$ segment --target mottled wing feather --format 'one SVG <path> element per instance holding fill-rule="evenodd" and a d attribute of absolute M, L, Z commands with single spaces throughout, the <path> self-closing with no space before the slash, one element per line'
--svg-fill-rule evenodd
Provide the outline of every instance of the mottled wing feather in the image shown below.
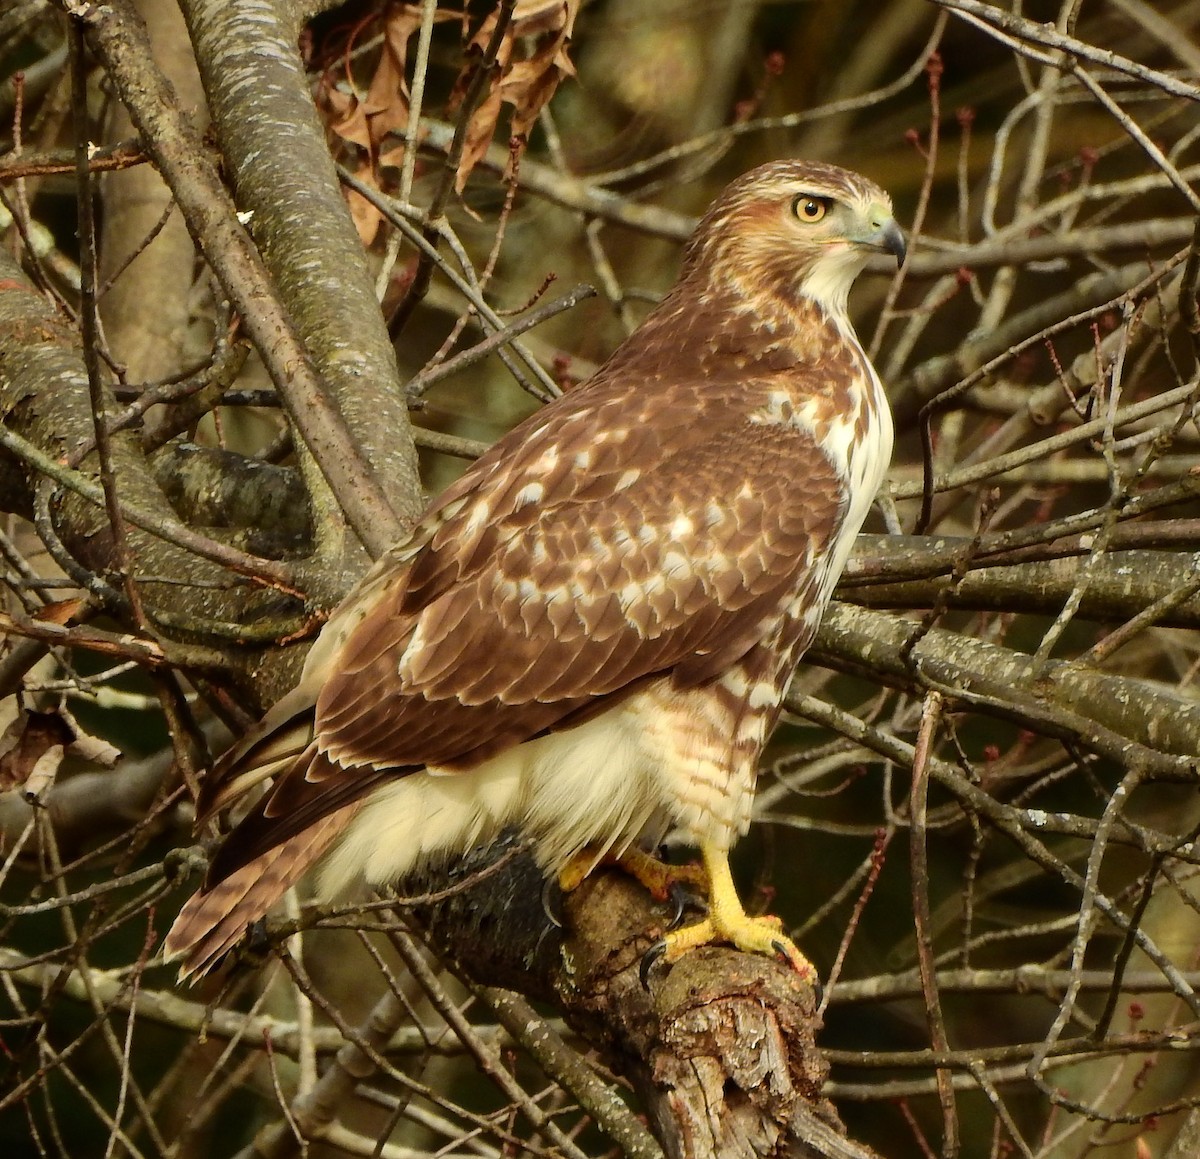
<path fill-rule="evenodd" d="M 632 684 L 685 663 L 690 683 L 714 678 L 761 637 L 763 620 L 772 616 L 837 528 L 841 485 L 833 466 L 805 431 L 794 426 L 749 422 L 744 385 L 723 394 L 708 392 L 703 409 L 685 387 L 677 392 L 692 402 L 690 423 L 659 428 L 653 438 L 635 436 L 628 415 L 619 427 L 605 405 L 583 410 L 527 439 L 499 488 L 487 469 L 474 492 L 467 487 L 451 498 L 468 500 L 438 530 L 413 563 L 406 582 L 396 583 L 349 635 L 319 695 L 315 735 L 336 766 L 462 766 L 546 730 L 594 699 L 619 697 Z M 598 487 L 595 463 L 583 459 L 594 445 L 626 451 L 604 454 L 606 489 Z M 580 456 L 574 475 L 559 466 Z"/>
<path fill-rule="evenodd" d="M 362 798 L 385 778 L 427 765 L 466 770 L 491 754 L 602 712 L 666 671 L 681 688 L 715 681 L 754 651 L 764 656 L 747 667 L 768 669 L 762 627 L 790 594 L 800 604 L 816 599 L 812 563 L 824 555 L 841 522 L 843 487 L 834 467 L 806 429 L 793 425 L 750 421 L 755 392 L 743 382 L 702 388 L 655 386 L 675 421 L 649 430 L 638 399 L 581 398 L 551 425 L 529 419 L 445 493 L 408 542 L 389 553 L 330 622 L 310 657 L 301 686 L 285 700 L 316 702 L 316 723 L 282 702 L 226 764 L 235 772 L 278 750 L 299 757 L 238 826 L 237 840 L 226 842 L 210 869 L 209 882 L 219 881 L 326 816 Z M 225 804 L 245 778 L 228 776 L 215 804 Z"/>
<path fill-rule="evenodd" d="M 660 709 L 686 765 L 691 741 L 703 735 L 710 780 L 755 763 L 792 666 L 811 636 L 890 445 L 890 427 L 870 427 L 879 387 L 844 317 L 844 295 L 856 271 L 854 253 L 806 241 L 789 210 L 797 191 L 814 187 L 873 215 L 888 199 L 873 183 L 834 167 L 788 160 L 759 168 L 735 182 L 711 207 L 688 244 L 677 285 L 593 379 L 513 430 L 444 493 L 406 542 L 387 552 L 334 615 L 311 650 L 299 686 L 215 768 L 202 807 L 211 812 L 272 776 L 274 782 L 220 850 L 209 878 L 214 891 L 192 899 L 170 935 L 172 946 L 206 967 L 318 857 L 377 786 L 425 765 L 466 770 L 495 752 L 604 712 L 638 689 L 646 690 L 642 727 L 653 729 Z M 671 715 L 681 702 L 696 719 L 681 722 Z M 749 821 L 746 808 L 724 821 L 735 828 Z M 677 777 L 680 798 L 692 788 Z"/>

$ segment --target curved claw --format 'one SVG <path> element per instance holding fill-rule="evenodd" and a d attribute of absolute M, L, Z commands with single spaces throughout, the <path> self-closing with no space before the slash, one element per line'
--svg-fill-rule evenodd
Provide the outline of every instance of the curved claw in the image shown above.
<path fill-rule="evenodd" d="M 541 893 L 541 903 L 544 914 L 550 924 L 557 929 L 563 929 L 564 925 L 559 908 L 555 903 L 561 899 L 561 892 L 555 895 L 554 891 L 559 884 L 552 878 L 548 878 L 544 881 Z"/>
<path fill-rule="evenodd" d="M 644 991 L 649 991 L 649 975 L 657 961 L 665 955 L 668 947 L 665 939 L 659 939 L 644 953 L 639 966 L 639 980 Z"/>
<path fill-rule="evenodd" d="M 672 914 L 668 924 L 668 930 L 675 930 L 681 926 L 685 912 L 688 908 L 697 910 L 703 913 L 707 913 L 707 902 L 681 881 L 673 881 L 668 888 L 668 899 L 672 906 Z"/>
<path fill-rule="evenodd" d="M 770 945 L 773 951 L 784 964 L 789 966 L 815 990 L 817 1003 L 819 1006 L 823 992 L 823 988 L 815 969 L 809 961 L 803 957 L 793 944 L 781 938 L 771 939 Z"/>
<path fill-rule="evenodd" d="M 673 882 L 668 889 L 668 900 L 672 907 L 672 913 L 667 926 L 668 930 L 675 930 L 682 922 L 686 906 L 686 901 L 683 889 L 677 882 Z"/>

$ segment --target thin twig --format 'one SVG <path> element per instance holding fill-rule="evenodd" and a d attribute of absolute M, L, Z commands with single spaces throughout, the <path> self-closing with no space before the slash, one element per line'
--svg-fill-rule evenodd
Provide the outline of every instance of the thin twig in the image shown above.
<path fill-rule="evenodd" d="M 977 25 L 991 31 L 1000 30 L 1014 35 L 1022 40 L 1052 48 L 1071 57 L 1089 60 L 1138 79 L 1170 95 L 1200 102 L 1200 88 L 1180 80 L 1172 75 L 1140 64 L 1111 50 L 1099 48 L 1080 39 L 1060 32 L 1051 24 L 1040 23 L 977 0 L 933 0 L 941 7 L 976 18 Z M 1022 49 L 1033 58 L 1056 67 L 1062 67 L 1060 59 L 1051 55 Z"/>
<path fill-rule="evenodd" d="M 437 365 L 416 375 L 407 385 L 406 390 L 411 399 L 423 394 L 435 383 L 475 364 L 511 340 L 553 317 L 572 308 L 582 301 L 595 296 L 595 288 L 586 284 L 580 284 L 565 294 L 538 308 L 519 320 L 489 335 L 482 341 Z"/>
<path fill-rule="evenodd" d="M 929 874 L 926 827 L 929 773 L 928 760 L 932 754 L 943 706 L 942 695 L 931 691 L 924 699 L 920 726 L 914 751 L 912 788 L 910 798 L 910 860 L 917 957 L 933 1052 L 947 1052 L 949 1047 L 933 963 L 929 903 Z M 940 1067 L 937 1071 L 938 1092 L 943 1114 L 943 1156 L 947 1159 L 955 1159 L 960 1149 L 960 1136 L 957 1110 L 948 1072 Z"/>
<path fill-rule="evenodd" d="M 474 65 L 475 69 L 461 103 L 451 143 L 446 152 L 440 178 L 425 214 L 424 240 L 435 249 L 439 237 L 437 225 L 444 213 L 446 204 L 454 187 L 456 173 L 464 150 L 471 121 L 491 79 L 491 72 L 508 31 L 516 0 L 500 0 L 491 37 L 481 57 Z M 389 321 L 389 329 L 394 337 L 402 333 L 410 317 L 427 292 L 434 265 L 434 255 L 422 248 L 416 270 L 405 294 Z"/>

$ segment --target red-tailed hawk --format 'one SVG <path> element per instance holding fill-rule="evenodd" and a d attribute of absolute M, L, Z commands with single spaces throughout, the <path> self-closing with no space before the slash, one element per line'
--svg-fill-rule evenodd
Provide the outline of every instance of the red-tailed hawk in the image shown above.
<path fill-rule="evenodd" d="M 699 222 L 673 290 L 594 376 L 513 429 L 434 502 L 409 539 L 390 550 L 337 609 L 311 650 L 300 683 L 212 771 L 200 812 L 208 817 L 269 780 L 271 785 L 218 850 L 203 888 L 188 901 L 168 936 L 167 953 L 184 956 L 184 974 L 207 969 L 312 866 L 326 898 L 355 885 L 386 886 L 426 859 L 453 857 L 514 823 L 530 836 L 548 873 L 586 866 L 674 829 L 700 847 L 709 887 L 708 918 L 667 936 L 667 957 L 716 938 L 756 952 L 782 951 L 809 978 L 813 970 L 772 919 L 746 916 L 730 878 L 727 851 L 749 824 L 757 765 L 794 666 L 810 640 L 889 462 L 893 428 L 882 388 L 847 319 L 847 292 L 871 252 L 905 253 L 887 194 L 866 178 L 831 165 L 784 160 L 757 168 L 730 185 Z"/>

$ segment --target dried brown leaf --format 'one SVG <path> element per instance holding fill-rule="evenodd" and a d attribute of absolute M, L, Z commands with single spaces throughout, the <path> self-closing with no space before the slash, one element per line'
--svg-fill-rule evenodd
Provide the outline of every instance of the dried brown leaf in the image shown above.
<path fill-rule="evenodd" d="M 364 246 L 370 246 L 377 234 L 383 219 L 382 213 L 365 197 L 353 189 L 345 189 L 345 195 L 352 220 Z M 359 179 L 372 185 L 376 185 L 370 166 L 360 166 L 355 175 Z"/>
<path fill-rule="evenodd" d="M 52 623 L 62 626 L 67 624 L 81 612 L 89 602 L 83 598 L 75 598 L 45 604 L 41 608 L 37 609 L 36 618 L 41 621 Z"/>
<path fill-rule="evenodd" d="M 410 110 L 410 94 L 407 78 L 408 44 L 421 27 L 421 9 L 415 5 L 398 5 L 388 9 L 381 26 L 383 37 L 379 58 L 365 94 L 345 93 L 330 85 L 324 95 L 326 105 L 334 115 L 329 130 L 343 141 L 365 151 L 367 156 L 355 169 L 355 175 L 366 184 L 378 189 L 382 188 L 378 173 L 380 167 L 401 164 L 404 148 L 401 138 L 408 130 Z M 382 217 L 372 205 L 354 191 L 348 191 L 347 197 L 353 220 L 363 243 L 368 246 L 376 236 Z M 434 18 L 437 23 L 454 19 L 453 13 L 437 13 Z"/>
<path fill-rule="evenodd" d="M 461 194 L 473 169 L 484 156 L 495 135 L 503 103 L 513 106 L 510 136 L 523 140 L 564 77 L 576 74 L 567 53 L 580 0 L 519 0 L 496 56 L 490 88 L 470 118 L 455 181 L 456 191 Z M 451 101 L 452 110 L 461 100 L 497 25 L 496 11 L 484 21 L 467 48 L 468 63 L 455 86 Z M 530 56 L 516 57 L 517 43 L 537 42 Z"/>
<path fill-rule="evenodd" d="M 564 76 L 574 75 L 574 69 L 566 55 L 564 39 L 559 38 L 544 47 L 526 61 L 514 64 L 500 84 L 501 98 L 514 106 L 511 130 L 513 136 L 526 137 L 541 110 L 553 95 Z"/>
<path fill-rule="evenodd" d="M 123 756 L 121 751 L 107 741 L 86 731 L 77 719 L 61 704 L 56 711 L 64 723 L 73 733 L 74 738 L 67 746 L 67 753 L 93 764 L 108 768 L 114 768 Z"/>
<path fill-rule="evenodd" d="M 23 787 L 28 790 L 32 777 L 44 784 L 57 770 L 66 749 L 75 739 L 75 733 L 68 723 L 56 712 L 41 712 L 22 709 L 10 723 L 0 740 L 0 791 Z"/>
<path fill-rule="evenodd" d="M 557 32 L 565 28 L 565 34 L 570 37 L 579 5 L 577 0 L 566 3 L 562 0 L 519 0 L 514 8 L 513 22 L 517 35 L 523 37 L 540 35 L 546 32 Z"/>

